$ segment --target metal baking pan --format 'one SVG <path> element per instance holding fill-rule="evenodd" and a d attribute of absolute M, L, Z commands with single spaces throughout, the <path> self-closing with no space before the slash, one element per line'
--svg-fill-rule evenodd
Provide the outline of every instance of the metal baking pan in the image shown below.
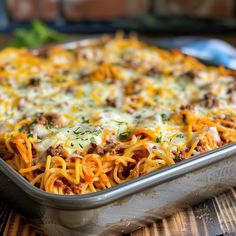
<path fill-rule="evenodd" d="M 48 235 L 74 236 L 117 235 L 130 232 L 163 217 L 170 215 L 178 210 L 185 208 L 211 197 L 236 185 L 236 143 L 231 143 L 210 152 L 196 156 L 173 165 L 153 172 L 144 176 L 135 179 L 100 192 L 74 196 L 64 195 L 56 195 L 45 192 L 33 186 L 22 177 L 0 158 L 0 196 L 5 200 L 20 213 L 31 219 L 32 223 L 39 224 Z M 77 45 L 83 46 L 93 41 L 83 40 L 76 43 L 68 43 L 63 46 L 66 48 L 73 48 Z"/>

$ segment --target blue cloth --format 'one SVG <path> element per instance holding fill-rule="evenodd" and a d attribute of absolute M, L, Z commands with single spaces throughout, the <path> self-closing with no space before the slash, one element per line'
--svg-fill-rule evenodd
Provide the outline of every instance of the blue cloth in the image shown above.
<path fill-rule="evenodd" d="M 163 39 L 158 40 L 157 44 L 162 47 L 169 48 L 177 48 L 179 49 L 184 53 L 198 58 L 214 64 L 218 64 L 223 65 L 228 68 L 236 70 L 236 49 L 232 46 L 224 41 L 218 39 L 214 39 L 195 37 L 177 37 L 173 38 L 169 38 Z"/>

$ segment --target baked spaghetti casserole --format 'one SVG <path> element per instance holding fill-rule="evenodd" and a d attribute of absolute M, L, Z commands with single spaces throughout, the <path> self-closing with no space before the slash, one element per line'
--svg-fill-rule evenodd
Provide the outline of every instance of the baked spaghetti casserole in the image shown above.
<path fill-rule="evenodd" d="M 214 149 L 228 143 L 236 141 L 236 84 L 235 73 L 222 67 L 206 66 L 190 56 L 186 56 L 177 50 L 166 51 L 144 43 L 134 38 L 126 39 L 119 37 L 113 38 L 102 38 L 94 40 L 86 46 L 81 46 L 68 50 L 61 46 L 56 46 L 37 52 L 24 49 L 7 48 L 0 52 L 0 156 L 33 185 L 50 193 L 61 194 L 83 194 L 103 190 L 137 177 Z"/>

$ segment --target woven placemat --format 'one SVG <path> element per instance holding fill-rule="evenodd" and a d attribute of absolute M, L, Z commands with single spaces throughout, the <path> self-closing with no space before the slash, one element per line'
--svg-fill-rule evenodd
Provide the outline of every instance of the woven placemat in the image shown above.
<path fill-rule="evenodd" d="M 186 209 L 185 211 L 179 212 L 172 216 L 157 222 L 131 233 L 131 236 L 205 236 L 236 235 L 236 193 L 235 189 L 232 189 L 227 192 L 194 207 Z M 0 235 L 7 236 L 17 236 L 46 235 L 36 226 L 28 223 L 25 218 L 17 214 L 12 210 L 3 202 L 0 205 Z"/>

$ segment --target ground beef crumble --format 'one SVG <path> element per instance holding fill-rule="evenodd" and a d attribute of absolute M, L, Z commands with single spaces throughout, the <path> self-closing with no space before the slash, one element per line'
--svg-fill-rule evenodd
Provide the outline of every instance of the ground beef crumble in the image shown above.
<path fill-rule="evenodd" d="M 41 114 L 37 114 L 36 117 L 35 121 L 38 125 L 39 124 L 46 126 L 51 125 L 57 128 L 63 127 L 62 126 L 62 124 L 60 119 L 60 115 L 53 113 L 49 113 L 45 114 L 43 113 L 39 113 Z"/>

